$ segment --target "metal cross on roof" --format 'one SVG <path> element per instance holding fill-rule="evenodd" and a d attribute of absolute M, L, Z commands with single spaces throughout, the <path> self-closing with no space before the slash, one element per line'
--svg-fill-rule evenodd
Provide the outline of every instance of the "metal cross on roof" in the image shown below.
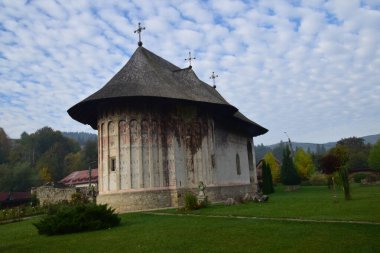
<path fill-rule="evenodd" d="M 141 27 L 141 23 L 139 21 L 138 25 L 138 29 L 134 31 L 134 33 L 138 33 L 139 37 L 139 39 L 138 46 L 139 46 L 141 47 L 143 43 L 141 41 L 141 34 L 142 30 L 143 30 L 147 29 L 145 27 Z"/>
<path fill-rule="evenodd" d="M 211 74 L 210 79 L 213 79 L 213 88 L 216 88 L 215 81 L 215 79 L 219 76 L 214 74 L 216 73 L 212 72 L 212 76 Z"/>
<path fill-rule="evenodd" d="M 191 52 L 189 52 L 189 57 L 184 60 L 189 62 L 189 68 L 191 68 L 192 67 L 191 62 L 191 60 L 195 60 L 197 58 L 193 57 L 192 59 L 191 55 Z"/>

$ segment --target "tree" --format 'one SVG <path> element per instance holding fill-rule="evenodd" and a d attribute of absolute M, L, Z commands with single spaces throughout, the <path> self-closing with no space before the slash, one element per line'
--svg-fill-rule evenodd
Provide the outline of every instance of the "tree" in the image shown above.
<path fill-rule="evenodd" d="M 370 168 L 375 170 L 379 172 L 380 172 L 380 140 L 378 140 L 373 146 L 370 151 L 369 155 L 368 162 Z"/>
<path fill-rule="evenodd" d="M 349 152 L 346 147 L 338 144 L 332 151 L 336 156 L 338 159 L 339 165 L 337 169 L 341 178 L 344 190 L 345 195 L 345 199 L 347 200 L 351 199 L 350 190 L 349 180 L 348 176 L 349 174 L 347 165 L 349 160 Z"/>
<path fill-rule="evenodd" d="M 299 185 L 300 183 L 300 179 L 299 175 L 298 175 L 293 161 L 291 157 L 291 153 L 289 148 L 290 147 L 286 146 L 283 152 L 283 156 L 281 170 L 281 180 L 284 185 Z"/>
<path fill-rule="evenodd" d="M 0 165 L 0 191 L 6 192 L 11 191 L 29 191 L 32 186 L 36 184 L 38 179 L 36 171 L 32 168 L 29 163 L 25 162 L 20 162 L 11 165 L 9 164 L 4 164 Z"/>
<path fill-rule="evenodd" d="M 62 148 L 68 153 L 71 152 L 76 152 L 80 150 L 79 144 L 75 141 L 69 138 L 63 136 L 60 131 L 55 131 L 49 127 L 43 127 L 32 134 L 24 137 L 27 137 L 23 140 L 27 143 L 27 146 L 31 149 L 33 158 L 33 164 L 38 161 L 38 159 L 51 149 L 55 144 L 60 143 Z M 61 160 L 63 161 L 64 156 Z"/>
<path fill-rule="evenodd" d="M 331 151 L 322 157 L 320 162 L 323 173 L 330 175 L 334 173 L 337 169 L 339 166 L 339 161 L 335 154 Z"/>
<path fill-rule="evenodd" d="M 367 168 L 368 166 L 368 158 L 370 147 L 370 146 L 365 144 L 363 138 L 351 137 L 349 138 L 344 138 L 337 142 L 337 146 L 344 146 L 346 149 L 348 156 L 347 166 L 349 170 L 353 170 L 353 171 L 358 169 Z"/>
<path fill-rule="evenodd" d="M 11 169 L 8 165 L 9 164 L 2 163 L 4 164 L 0 164 L 0 192 L 6 192 L 11 191 L 13 182 L 12 170 Z"/>
<path fill-rule="evenodd" d="M 86 165 L 87 165 L 84 161 L 83 156 L 83 152 L 81 151 L 73 153 L 71 153 L 67 154 L 64 159 L 64 174 L 68 175 L 70 173 L 74 171 L 76 171 L 86 169 Z"/>
<path fill-rule="evenodd" d="M 264 159 L 262 166 L 262 172 L 263 184 L 263 188 L 262 190 L 264 194 L 269 194 L 274 192 L 272 177 L 270 168 L 269 164 L 266 163 Z"/>
<path fill-rule="evenodd" d="M 96 141 L 85 145 L 85 149 L 81 152 L 78 142 L 65 137 L 59 131 L 55 131 L 49 127 L 45 127 L 31 134 L 22 133 L 20 139 L 11 142 L 2 128 L 0 128 L 0 191 L 29 191 L 31 186 L 35 186 L 42 181 L 56 181 L 60 180 L 66 175 L 65 157 L 70 153 L 85 153 L 87 158 L 82 158 L 81 161 L 97 159 Z M 86 166 L 78 166 L 80 170 L 88 167 Z"/>
<path fill-rule="evenodd" d="M 269 152 L 264 155 L 264 161 L 268 164 L 271 171 L 272 179 L 273 182 L 276 183 L 280 181 L 280 167 L 279 163 L 275 157 L 272 152 Z"/>
<path fill-rule="evenodd" d="M 261 145 L 255 146 L 255 157 L 257 162 L 264 158 L 264 157 L 266 153 L 271 151 L 272 150 L 268 147 L 263 145 L 263 144 L 259 144 Z"/>
<path fill-rule="evenodd" d="M 324 145 L 322 144 L 317 144 L 316 149 L 316 154 L 324 154 L 326 151 L 326 149 Z"/>
<path fill-rule="evenodd" d="M 68 153 L 70 153 L 71 150 L 66 147 L 65 148 L 65 143 L 57 142 L 48 150 L 44 153 L 38 161 L 37 163 L 37 167 L 40 171 L 43 169 L 48 171 L 52 178 L 55 182 L 60 180 L 65 176 L 64 169 L 64 159 Z"/>
<path fill-rule="evenodd" d="M 90 165 L 93 169 L 96 164 L 93 163 L 98 161 L 97 141 L 92 140 L 88 140 L 85 144 L 82 150 L 77 152 L 73 152 L 66 155 L 64 159 L 64 172 L 65 174 L 69 174 L 71 172 L 86 169 L 87 169 Z"/>
<path fill-rule="evenodd" d="M 95 140 L 89 140 L 85 143 L 83 151 L 83 158 L 86 165 L 95 161 L 98 161 L 98 150 L 97 141 Z"/>
<path fill-rule="evenodd" d="M 12 166 L 13 178 L 13 183 L 12 190 L 15 191 L 30 191 L 31 187 L 37 183 L 38 182 L 38 178 L 37 173 L 35 169 L 31 167 L 30 163 L 26 162 L 21 162 Z"/>
<path fill-rule="evenodd" d="M 0 127 L 0 164 L 7 162 L 9 154 L 11 148 L 11 144 L 9 139 L 3 128 Z"/>
<path fill-rule="evenodd" d="M 277 160 L 281 160 L 283 152 L 287 145 L 281 140 L 279 144 L 273 148 L 272 152 L 274 156 Z"/>
<path fill-rule="evenodd" d="M 315 168 L 311 155 L 305 152 L 302 148 L 298 148 L 296 151 L 294 161 L 297 171 L 302 180 L 306 180 L 307 179 L 315 172 Z"/>
<path fill-rule="evenodd" d="M 52 182 L 53 180 L 52 174 L 51 173 L 48 167 L 41 167 L 39 170 L 39 176 L 42 181 L 42 182 L 47 183 Z"/>
<path fill-rule="evenodd" d="M 35 151 L 33 143 L 34 143 L 34 138 L 26 133 L 24 132 L 23 132 L 20 139 L 15 141 L 15 144 L 14 144 L 12 149 L 11 150 L 9 159 L 10 163 L 25 162 L 27 162 L 30 163 L 32 167 L 35 163 Z"/>
<path fill-rule="evenodd" d="M 311 154 L 312 160 L 314 164 L 314 167 L 316 171 L 322 172 L 321 161 L 321 160 L 324 156 L 326 153 L 326 149 L 324 145 L 322 144 L 317 144 L 316 147 L 316 152 L 314 152 Z"/>
<path fill-rule="evenodd" d="M 363 138 L 354 137 L 350 137 L 348 138 L 344 138 L 337 142 L 337 145 L 345 146 L 346 148 L 351 149 L 358 150 L 364 147 L 365 146 Z"/>
<path fill-rule="evenodd" d="M 325 155 L 321 161 L 321 165 L 324 172 L 332 176 L 334 172 L 338 172 L 344 191 L 346 201 L 347 200 L 351 199 L 350 190 L 348 175 L 349 175 L 348 170 L 347 164 L 349 160 L 349 152 L 346 146 L 337 144 L 335 148 L 331 149 L 328 154 Z"/>

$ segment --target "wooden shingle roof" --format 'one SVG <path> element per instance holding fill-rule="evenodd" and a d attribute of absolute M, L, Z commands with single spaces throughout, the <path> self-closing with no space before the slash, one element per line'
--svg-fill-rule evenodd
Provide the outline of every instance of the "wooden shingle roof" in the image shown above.
<path fill-rule="evenodd" d="M 69 115 L 74 119 L 84 124 L 90 124 L 95 130 L 97 127 L 97 110 L 99 105 L 105 102 L 120 100 L 126 101 L 132 99 L 145 98 L 143 99 L 156 98 L 185 101 L 212 105 L 219 107 L 223 110 L 228 111 L 230 115 L 239 121 L 243 121 L 252 126 L 253 130 L 254 136 L 264 134 L 268 130 L 249 120 L 244 116 L 238 112 L 236 108 L 228 103 L 214 88 L 200 80 L 191 68 L 182 69 L 142 47 L 138 47 L 125 66 L 104 86 L 99 90 L 82 101 L 72 107 L 68 111 Z"/>

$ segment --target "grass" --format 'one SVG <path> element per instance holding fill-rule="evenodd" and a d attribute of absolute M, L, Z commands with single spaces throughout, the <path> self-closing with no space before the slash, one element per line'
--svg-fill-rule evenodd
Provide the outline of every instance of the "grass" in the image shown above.
<path fill-rule="evenodd" d="M 201 216 L 160 216 L 147 213 L 133 213 L 121 215 L 122 221 L 120 226 L 106 230 L 50 237 L 38 235 L 36 228 L 32 224 L 37 218 L 17 223 L 0 225 L 0 252 L 123 252 L 312 252 L 380 252 L 380 225 L 367 224 L 321 223 L 244 219 L 218 217 L 210 217 L 206 215 L 230 215 L 268 217 L 300 217 L 320 219 L 366 220 L 379 221 L 379 208 L 380 186 L 365 187 L 355 186 L 353 190 L 353 200 L 349 203 L 339 198 L 337 204 L 333 201 L 329 192 L 321 187 L 303 187 L 300 191 L 291 193 L 277 192 L 271 196 L 269 203 L 263 204 L 245 204 L 236 206 L 226 207 L 219 205 L 192 212 Z M 319 210 L 298 210 L 302 208 L 314 208 L 318 206 Z M 175 212 L 171 210 L 166 212 Z"/>
<path fill-rule="evenodd" d="M 275 194 L 271 194 L 268 203 L 249 203 L 241 205 L 229 206 L 219 205 L 215 205 L 205 209 L 201 209 L 191 212 L 195 214 L 206 215 L 229 215 L 236 216 L 259 217 L 290 218 L 312 219 L 321 220 L 341 220 L 364 221 L 380 222 L 380 186 L 365 186 L 357 184 L 351 184 L 353 200 L 345 201 L 342 190 L 337 190 L 337 198 L 333 197 L 332 192 L 328 190 L 326 186 L 306 186 L 295 192 L 284 192 L 282 187 L 277 187 Z M 161 212 L 177 212 L 174 210 L 165 210 Z"/>

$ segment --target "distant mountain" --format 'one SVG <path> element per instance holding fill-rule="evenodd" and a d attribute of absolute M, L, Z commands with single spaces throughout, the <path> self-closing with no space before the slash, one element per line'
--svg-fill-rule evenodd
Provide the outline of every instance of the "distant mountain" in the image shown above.
<path fill-rule="evenodd" d="M 376 143 L 380 138 L 380 134 L 375 134 L 377 135 L 371 135 L 362 137 L 360 137 L 364 139 L 365 143 L 368 143 L 372 145 Z"/>
<path fill-rule="evenodd" d="M 308 149 L 312 152 L 316 152 L 319 145 L 320 149 L 322 146 L 327 150 L 331 149 L 331 148 L 335 147 L 337 142 L 331 142 L 319 144 L 313 143 L 312 143 L 292 142 L 293 147 L 294 149 L 299 148 L 303 148 L 306 152 Z M 358 138 L 363 138 L 365 143 L 368 144 L 368 143 L 372 145 L 376 143 L 380 138 L 380 134 L 375 134 L 377 135 L 372 135 L 361 137 Z M 279 143 L 271 145 L 267 146 L 272 149 L 273 149 L 281 144 Z"/>
<path fill-rule="evenodd" d="M 62 132 L 62 135 L 66 137 L 70 138 L 77 141 L 81 146 L 85 144 L 86 142 L 90 140 L 93 141 L 97 141 L 97 135 L 95 134 L 83 132 Z"/>
<path fill-rule="evenodd" d="M 331 148 L 335 147 L 336 143 L 337 142 L 330 142 L 321 144 L 311 143 L 293 142 L 292 143 L 293 149 L 301 148 L 306 151 L 315 152 L 317 152 L 318 149 L 327 150 L 331 149 Z M 273 149 L 281 144 L 279 143 L 275 144 L 268 146 L 272 149 Z"/>

